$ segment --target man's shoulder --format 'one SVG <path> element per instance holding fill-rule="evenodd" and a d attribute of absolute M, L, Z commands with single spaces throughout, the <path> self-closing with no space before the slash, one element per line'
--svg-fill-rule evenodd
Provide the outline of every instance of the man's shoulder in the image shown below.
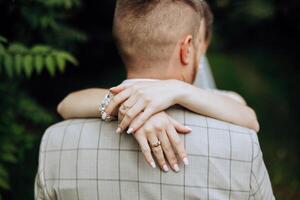
<path fill-rule="evenodd" d="M 189 127 L 193 130 L 192 134 L 187 134 L 187 143 L 194 148 L 195 152 L 198 148 L 200 152 L 203 151 L 199 146 L 200 142 L 202 146 L 206 146 L 209 152 L 205 153 L 210 154 L 216 157 L 227 158 L 244 161 L 251 162 L 253 158 L 260 152 L 260 148 L 258 139 L 257 135 L 255 131 L 251 129 L 239 126 L 226 122 L 201 115 L 195 113 L 188 110 L 177 107 L 168 110 L 167 113 L 173 118 L 179 122 Z"/>
<path fill-rule="evenodd" d="M 180 107 L 171 107 L 173 108 L 167 110 L 167 113 L 173 118 L 179 122 L 188 126 L 190 125 L 190 126 L 206 128 L 224 130 L 229 130 L 236 133 L 251 134 L 255 133 L 255 131 L 251 129 L 244 127 L 239 126 L 223 121 L 215 119 L 195 113 L 184 108 Z"/>
<path fill-rule="evenodd" d="M 89 132 L 90 137 L 99 133 L 99 129 L 102 122 L 100 119 L 72 119 L 68 120 L 62 121 L 52 125 L 48 128 L 45 130 L 41 143 L 40 148 L 48 151 L 55 150 L 59 149 L 63 147 L 68 146 L 71 148 L 76 148 L 78 145 L 81 136 L 83 132 Z"/>

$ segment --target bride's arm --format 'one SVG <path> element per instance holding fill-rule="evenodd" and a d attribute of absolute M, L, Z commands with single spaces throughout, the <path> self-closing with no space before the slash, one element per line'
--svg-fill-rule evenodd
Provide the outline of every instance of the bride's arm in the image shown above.
<path fill-rule="evenodd" d="M 114 102 L 109 105 L 106 111 L 109 115 L 113 109 L 122 103 L 130 108 L 123 113 L 124 117 L 121 121 L 119 130 L 124 130 L 129 126 L 129 132 L 133 132 L 139 128 L 147 119 L 155 113 L 166 109 L 173 105 L 178 104 L 196 113 L 228 122 L 253 129 L 257 131 L 259 130 L 259 125 L 254 111 L 249 107 L 240 101 L 236 100 L 231 96 L 218 93 L 208 90 L 201 89 L 181 81 L 175 80 L 168 80 L 164 81 L 151 82 L 143 83 L 139 83 L 129 87 L 120 86 L 116 87 L 116 90 L 123 87 L 122 91 L 115 97 Z"/>
<path fill-rule="evenodd" d="M 198 88 L 189 84 L 184 83 L 180 81 L 173 81 L 170 85 L 170 91 L 176 96 L 174 101 L 170 102 L 157 102 L 160 104 L 155 112 L 166 109 L 172 105 L 179 104 L 188 109 L 194 112 L 204 115 L 250 128 L 259 131 L 259 126 L 255 113 L 251 108 L 229 96 L 216 92 L 209 91 Z M 98 107 L 108 90 L 104 89 L 88 89 L 69 94 L 58 106 L 57 111 L 64 119 L 75 118 L 100 117 L 100 113 Z M 115 109 L 129 97 L 124 96 L 115 101 L 114 105 L 110 104 L 107 112 L 111 114 L 111 110 Z M 152 94 L 144 92 L 153 98 L 155 95 L 159 99 L 160 94 L 166 94 L 166 92 L 160 92 L 156 90 L 157 86 L 154 86 Z M 134 126 L 137 128 L 148 118 L 148 116 L 141 119 L 135 120 Z M 125 117 L 125 121 L 121 121 L 121 125 L 123 130 L 129 125 L 130 121 Z M 158 87 L 162 88 L 161 83 Z"/>
<path fill-rule="evenodd" d="M 184 89 L 182 91 L 182 95 L 177 99 L 177 103 L 186 108 L 197 113 L 225 121 L 253 129 L 258 132 L 259 130 L 259 124 L 257 120 L 256 114 L 253 109 L 246 105 L 244 99 L 235 93 L 230 92 L 214 91 L 209 90 L 207 91 L 185 83 Z"/>
<path fill-rule="evenodd" d="M 100 113 L 98 109 L 99 106 L 102 100 L 109 90 L 105 89 L 99 89 L 93 88 L 91 89 L 86 89 L 71 93 L 64 98 L 59 104 L 57 107 L 57 111 L 64 119 L 77 118 L 85 118 L 100 117 Z"/>

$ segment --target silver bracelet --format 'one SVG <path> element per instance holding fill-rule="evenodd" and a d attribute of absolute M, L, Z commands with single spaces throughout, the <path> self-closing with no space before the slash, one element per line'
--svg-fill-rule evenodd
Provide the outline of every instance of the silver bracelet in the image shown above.
<path fill-rule="evenodd" d="M 109 122 L 114 120 L 115 118 L 115 117 L 108 115 L 105 111 L 107 107 L 113 98 L 114 96 L 109 90 L 108 94 L 106 94 L 99 107 L 99 110 L 101 115 L 101 119 L 104 121 Z"/>

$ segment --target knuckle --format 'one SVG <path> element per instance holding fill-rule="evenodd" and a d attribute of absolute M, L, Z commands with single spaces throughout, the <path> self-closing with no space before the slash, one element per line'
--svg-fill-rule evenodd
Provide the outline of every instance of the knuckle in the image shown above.
<path fill-rule="evenodd" d="M 162 151 L 161 147 L 157 147 L 152 149 L 153 153 L 158 154 L 162 153 Z"/>
<path fill-rule="evenodd" d="M 149 134 L 150 133 L 152 132 L 152 127 L 150 126 L 144 126 L 144 129 L 145 133 Z"/>
<path fill-rule="evenodd" d="M 148 97 L 145 97 L 144 100 L 148 105 L 151 101 L 152 100 Z"/>
<path fill-rule="evenodd" d="M 172 164 L 177 163 L 177 158 L 173 155 L 169 157 L 169 162 Z"/>
<path fill-rule="evenodd" d="M 163 126 L 162 126 L 161 122 L 156 121 L 154 125 L 155 130 L 158 131 L 162 131 L 163 130 Z"/>
<path fill-rule="evenodd" d="M 117 103 L 121 100 L 121 97 L 119 96 L 114 96 L 116 97 L 112 98 L 112 102 Z"/>
<path fill-rule="evenodd" d="M 180 156 L 181 157 L 185 157 L 186 155 L 186 153 L 184 149 L 180 149 L 179 148 L 178 153 Z"/>
<path fill-rule="evenodd" d="M 170 153 L 174 151 L 173 150 L 170 144 L 166 144 L 165 146 L 164 144 L 164 150 L 166 153 Z"/>

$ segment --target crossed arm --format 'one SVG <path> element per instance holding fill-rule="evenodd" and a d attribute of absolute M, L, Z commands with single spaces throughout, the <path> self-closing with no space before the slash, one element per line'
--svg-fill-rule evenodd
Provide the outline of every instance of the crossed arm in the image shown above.
<path fill-rule="evenodd" d="M 187 133 L 191 131 L 188 127 L 183 126 L 171 118 L 163 111 L 172 106 L 178 104 L 194 112 L 214 118 L 250 128 L 258 131 L 259 127 L 254 111 L 246 105 L 240 97 L 231 93 L 221 93 L 204 90 L 183 82 L 176 80 L 163 80 L 165 81 L 145 82 L 140 82 L 133 85 L 120 85 L 110 90 L 115 96 L 109 105 L 106 110 L 107 114 L 118 116 L 119 122 L 119 127 L 116 131 L 120 133 L 128 128 L 127 133 L 133 133 L 139 143 L 147 161 L 153 167 L 155 167 L 155 163 L 152 157 L 151 149 L 160 167 L 165 171 L 169 171 L 165 157 L 173 170 L 178 171 L 178 162 L 173 150 L 174 147 L 180 158 L 186 165 L 188 162 L 185 151 L 177 133 Z M 103 89 L 89 89 L 70 94 L 58 105 L 58 112 L 65 118 L 88 117 L 101 117 L 98 109 L 99 103 L 108 91 Z M 156 144 L 159 140 L 161 143 L 161 148 L 152 149 L 151 144 Z"/>

